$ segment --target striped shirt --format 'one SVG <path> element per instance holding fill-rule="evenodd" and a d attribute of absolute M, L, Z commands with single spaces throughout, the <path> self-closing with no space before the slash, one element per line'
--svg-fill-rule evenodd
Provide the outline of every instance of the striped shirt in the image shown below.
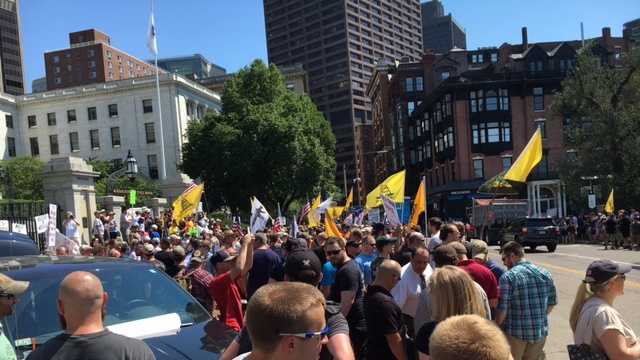
<path fill-rule="evenodd" d="M 557 305 L 556 289 L 550 274 L 547 270 L 538 267 L 527 261 L 523 260 L 502 275 L 499 281 L 500 299 L 498 310 L 506 312 L 506 318 L 502 326 L 506 334 L 525 341 L 535 342 L 541 340 L 547 336 L 549 326 L 547 312 L 548 306 Z"/>

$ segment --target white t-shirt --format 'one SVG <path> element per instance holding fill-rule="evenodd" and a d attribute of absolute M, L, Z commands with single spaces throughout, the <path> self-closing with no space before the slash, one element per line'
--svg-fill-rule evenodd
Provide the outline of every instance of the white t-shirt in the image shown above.
<path fill-rule="evenodd" d="M 232 360 L 243 360 L 247 358 L 251 355 L 251 352 L 247 352 L 239 355 L 233 358 Z"/>
<path fill-rule="evenodd" d="M 581 311 L 574 336 L 575 345 L 586 344 L 590 345 L 593 350 L 605 352 L 599 339 L 606 330 L 613 329 L 617 330 L 625 337 L 628 346 L 632 346 L 639 340 L 631 328 L 622 318 L 619 312 L 602 299 L 594 296 L 586 301 Z"/>
<path fill-rule="evenodd" d="M 421 288 L 421 277 L 412 268 L 411 263 L 407 263 L 402 268 L 400 281 L 396 285 L 391 291 L 393 298 L 397 305 L 401 308 L 403 313 L 415 318 L 415 316 L 418 304 L 418 298 L 423 290 Z M 431 265 L 427 265 L 422 274 L 425 280 L 425 286 L 428 282 L 430 277 L 433 272 Z"/>

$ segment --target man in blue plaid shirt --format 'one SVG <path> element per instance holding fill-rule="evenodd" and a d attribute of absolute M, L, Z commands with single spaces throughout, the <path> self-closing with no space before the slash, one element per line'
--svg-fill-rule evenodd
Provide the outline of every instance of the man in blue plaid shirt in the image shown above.
<path fill-rule="evenodd" d="M 503 262 L 509 270 L 503 274 L 499 280 L 500 294 L 500 300 L 497 310 L 496 321 L 502 328 L 507 336 L 514 360 L 534 360 L 545 359 L 545 355 L 543 350 L 549 328 L 548 315 L 557 303 L 556 291 L 554 283 L 549 272 L 524 259 L 523 247 L 519 243 L 511 241 L 505 244 L 501 250 Z"/>

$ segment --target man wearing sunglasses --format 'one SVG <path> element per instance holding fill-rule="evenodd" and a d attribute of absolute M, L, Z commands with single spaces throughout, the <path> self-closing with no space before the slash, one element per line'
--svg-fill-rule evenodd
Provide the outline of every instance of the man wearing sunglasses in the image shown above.
<path fill-rule="evenodd" d="M 24 293 L 27 289 L 29 285 L 29 282 L 14 280 L 4 274 L 0 274 L 0 321 L 5 317 L 13 314 L 15 305 L 18 301 L 18 296 Z M 4 333 L 1 323 L 0 324 L 0 359 L 14 360 L 17 358 L 13 347 Z"/>

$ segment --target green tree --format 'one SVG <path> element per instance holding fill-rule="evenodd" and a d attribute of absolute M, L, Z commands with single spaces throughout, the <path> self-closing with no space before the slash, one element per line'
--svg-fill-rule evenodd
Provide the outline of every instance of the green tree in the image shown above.
<path fill-rule="evenodd" d="M 560 167 L 561 177 L 567 186 L 568 199 L 577 205 L 573 209 L 586 208 L 586 198 L 580 192 L 580 188 L 590 184 L 580 178 L 596 176 L 600 179 L 595 182 L 601 189 L 599 203 L 604 203 L 611 187 L 616 189 L 616 207 L 636 207 L 640 200 L 640 53 L 637 47 L 623 57 L 621 66 L 612 66 L 603 61 L 602 48 L 593 44 L 582 50 L 578 56 L 576 70 L 562 82 L 562 91 L 555 96 L 553 106 L 554 110 L 565 118 L 565 142 L 567 148 L 575 151 L 566 156 Z"/>
<path fill-rule="evenodd" d="M 43 199 L 43 176 L 44 164 L 41 160 L 31 157 L 21 157 L 13 159 L 0 161 L 0 170 L 3 176 L 2 183 L 2 192 L 6 198 L 32 200 L 39 200 Z"/>
<path fill-rule="evenodd" d="M 134 180 L 129 179 L 125 174 L 113 180 L 111 184 L 112 190 L 115 189 L 123 190 L 127 191 L 131 189 L 137 190 L 139 192 L 151 192 L 153 195 L 138 195 L 138 198 L 147 198 L 161 195 L 161 193 L 157 186 L 154 182 L 140 176 L 137 176 Z M 91 159 L 86 162 L 94 168 L 92 169 L 100 174 L 95 183 L 96 195 L 101 196 L 107 195 L 108 179 L 109 175 L 120 169 L 114 167 L 112 162 L 101 160 Z"/>
<path fill-rule="evenodd" d="M 321 191 L 334 192 L 335 160 L 335 138 L 327 121 L 307 96 L 301 96 L 287 89 L 279 71 L 274 65 L 268 66 L 256 59 L 249 67 L 243 69 L 233 78 L 227 82 L 222 97 L 222 112 L 218 114 L 208 113 L 201 122 L 191 122 L 187 132 L 188 141 L 183 147 L 183 159 L 182 168 L 190 177 L 202 179 L 205 183 L 205 195 L 210 208 L 227 205 L 235 212 L 249 208 L 249 197 L 255 195 L 272 210 L 278 201 L 283 209 L 287 209 L 293 201 Z"/>

